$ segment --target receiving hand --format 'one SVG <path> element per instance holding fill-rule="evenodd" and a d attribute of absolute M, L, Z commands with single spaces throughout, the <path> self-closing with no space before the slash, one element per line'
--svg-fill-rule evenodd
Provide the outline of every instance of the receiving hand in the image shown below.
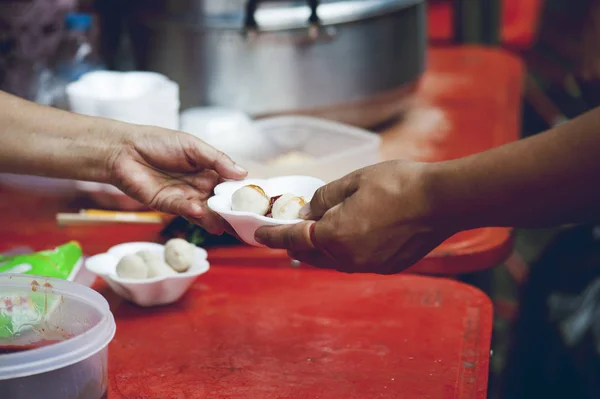
<path fill-rule="evenodd" d="M 108 160 L 108 166 L 111 182 L 129 196 L 159 211 L 180 215 L 192 222 L 199 224 L 209 232 L 215 234 L 221 234 L 228 226 L 225 221 L 206 207 L 206 202 L 216 185 L 225 179 L 241 179 L 248 175 L 246 171 L 235 164 L 229 157 L 190 134 L 158 128 L 143 128 L 128 136 L 119 144 Z"/>
<path fill-rule="evenodd" d="M 273 248 L 287 249 L 290 257 L 314 266 L 348 272 L 363 272 L 385 274 L 392 274 L 400 272 L 417 262 L 455 232 L 441 228 L 431 213 L 427 187 L 427 164 L 398 161 L 390 161 L 361 169 L 322 187 L 315 194 L 305 215 L 307 221 L 296 224 L 260 228 L 256 234 L 257 241 Z"/>

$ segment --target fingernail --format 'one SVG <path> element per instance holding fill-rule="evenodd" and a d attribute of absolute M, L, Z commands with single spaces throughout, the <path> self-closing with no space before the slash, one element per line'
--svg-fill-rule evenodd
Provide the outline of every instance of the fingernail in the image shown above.
<path fill-rule="evenodd" d="M 309 216 L 311 211 L 310 204 L 307 204 L 301 208 L 299 212 L 299 214 L 300 218 L 304 219 L 308 217 Z"/>
<path fill-rule="evenodd" d="M 264 243 L 260 237 L 256 235 L 255 234 L 254 238 L 257 243 L 264 245 Z"/>
<path fill-rule="evenodd" d="M 236 170 L 242 173 L 248 173 L 248 171 L 239 165 L 237 164 L 234 165 Z"/>

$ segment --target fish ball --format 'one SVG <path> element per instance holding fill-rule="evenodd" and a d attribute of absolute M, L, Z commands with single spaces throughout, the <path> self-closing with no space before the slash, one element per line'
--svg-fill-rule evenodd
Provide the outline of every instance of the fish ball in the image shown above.
<path fill-rule="evenodd" d="M 148 278 L 148 268 L 146 264 L 142 258 L 136 254 L 131 254 L 123 257 L 121 259 L 117 265 L 116 270 L 117 275 L 121 278 L 132 279 L 140 280 Z"/>
<path fill-rule="evenodd" d="M 306 201 L 303 198 L 290 193 L 286 193 L 281 196 L 273 203 L 272 210 L 272 216 L 274 219 L 287 220 L 300 219 L 299 211 L 306 205 Z"/>
<path fill-rule="evenodd" d="M 148 269 L 148 277 L 151 278 L 157 277 L 170 276 L 178 273 L 170 267 L 165 261 L 162 256 L 161 252 L 145 250 L 137 253 L 138 256 L 143 259 Z"/>
<path fill-rule="evenodd" d="M 264 216 L 268 213 L 270 206 L 270 200 L 269 198 L 261 187 L 254 185 L 247 185 L 235 191 L 232 196 L 231 202 L 232 206 L 232 210 L 250 212 Z"/>
<path fill-rule="evenodd" d="M 176 238 L 168 241 L 165 245 L 165 259 L 167 264 L 177 272 L 185 272 L 193 265 L 196 250 L 194 245 L 183 239 Z"/>

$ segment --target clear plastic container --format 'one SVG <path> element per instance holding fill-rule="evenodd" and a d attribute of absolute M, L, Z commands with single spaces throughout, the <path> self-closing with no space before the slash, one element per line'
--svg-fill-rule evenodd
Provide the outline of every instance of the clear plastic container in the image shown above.
<path fill-rule="evenodd" d="M 68 281 L 31 276 L 2 274 L 0 278 L 0 397 L 15 399 L 54 399 L 77 398 L 95 399 L 106 398 L 108 381 L 107 364 L 108 345 L 115 333 L 115 322 L 106 300 L 99 294 L 90 288 Z"/>
<path fill-rule="evenodd" d="M 317 118 L 298 116 L 281 116 L 256 121 L 255 126 L 260 134 L 267 138 L 268 144 L 260 152 L 232 154 L 238 163 L 248 169 L 251 178 L 267 178 L 288 175 L 307 175 L 329 182 L 345 175 L 357 169 L 377 163 L 379 159 L 380 137 L 376 134 L 365 130 L 340 123 Z"/>

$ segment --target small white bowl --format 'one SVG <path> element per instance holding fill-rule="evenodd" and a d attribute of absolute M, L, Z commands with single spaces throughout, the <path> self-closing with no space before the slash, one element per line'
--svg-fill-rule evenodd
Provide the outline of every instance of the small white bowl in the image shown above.
<path fill-rule="evenodd" d="M 316 178 L 308 176 L 285 176 L 267 179 L 251 179 L 221 183 L 214 188 L 215 195 L 208 200 L 208 205 L 210 209 L 217 213 L 229 223 L 243 241 L 253 246 L 261 247 L 264 246 L 255 241 L 254 236 L 257 229 L 264 226 L 273 226 L 287 224 L 301 223 L 302 219 L 286 220 L 275 219 L 249 212 L 235 211 L 231 210 L 231 199 L 234 192 L 245 185 L 256 185 L 261 187 L 269 197 L 280 195 L 286 193 L 292 193 L 302 197 L 308 202 L 311 200 L 314 194 L 325 182 Z"/>
<path fill-rule="evenodd" d="M 126 279 L 118 277 L 116 273 L 116 266 L 123 256 L 145 250 L 156 251 L 164 254 L 164 245 L 148 242 L 131 242 L 118 245 L 111 248 L 105 253 L 96 255 L 87 259 L 85 265 L 88 270 L 98 275 L 120 296 L 141 306 L 146 307 L 170 304 L 180 299 L 193 283 L 199 275 L 206 273 L 209 269 L 209 263 L 207 259 L 207 252 L 203 249 L 196 246 L 194 263 L 188 271 L 176 275 L 140 280 Z"/>

